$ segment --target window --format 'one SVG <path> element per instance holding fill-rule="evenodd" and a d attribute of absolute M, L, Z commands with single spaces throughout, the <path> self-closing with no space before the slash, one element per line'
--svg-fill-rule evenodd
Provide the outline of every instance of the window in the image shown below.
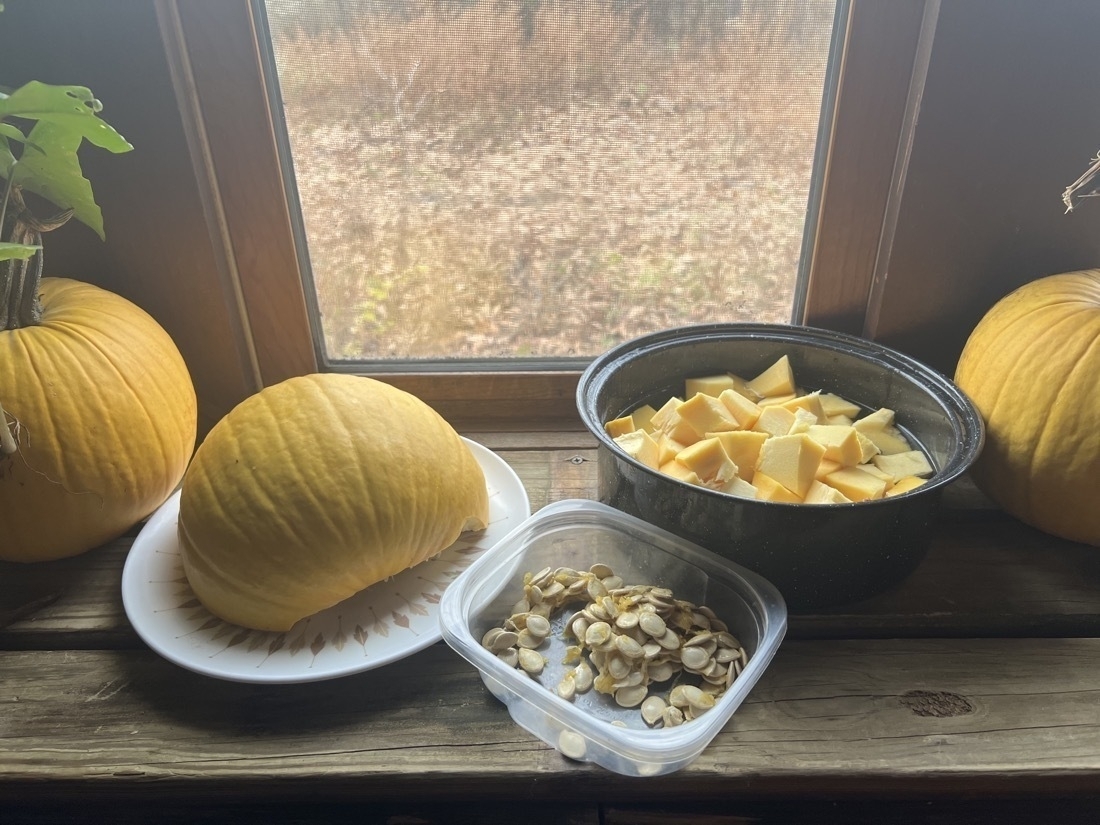
<path fill-rule="evenodd" d="M 327 364 L 399 370 L 420 366 L 515 369 L 579 363 L 637 334 L 682 324 L 712 321 L 792 321 L 808 209 L 820 192 L 812 185 L 836 11 L 835 0 L 267 0 L 258 19 L 266 25 L 277 128 L 285 127 L 284 164 L 288 170 L 321 355 Z"/>
<path fill-rule="evenodd" d="M 1040 273 L 1086 268 L 1096 261 L 1094 219 L 1085 208 L 1065 216 L 1061 193 L 1095 154 L 1100 112 L 1077 104 L 1089 98 L 1097 60 L 1088 40 L 1096 28 L 1096 7 L 1073 0 L 1007 5 L 998 0 L 940 4 L 939 0 L 837 0 L 846 12 L 835 32 L 835 92 L 827 103 L 817 209 L 807 223 L 802 300 L 793 320 L 875 338 L 950 373 L 967 331 L 995 299 Z M 122 158 L 87 152 L 84 163 L 108 222 L 108 243 L 75 229 L 51 236 L 47 267 L 117 290 L 153 313 L 175 337 L 193 370 L 204 430 L 236 403 L 264 385 L 328 365 L 318 364 L 280 159 L 259 45 L 265 37 L 255 4 L 202 0 L 76 4 L 64 0 L 6 3 L 0 35 L 0 67 L 8 81 L 86 82 L 104 102 L 106 116 L 138 149 Z M 502 429 L 576 425 L 573 396 L 579 364 L 565 363 L 557 369 L 490 371 L 478 363 L 456 373 L 420 363 L 415 371 L 382 373 L 368 365 L 335 366 L 375 374 L 416 393 L 463 426 Z"/>
<path fill-rule="evenodd" d="M 501 371 L 482 361 L 455 366 L 426 361 L 411 368 L 407 362 L 384 371 L 378 364 L 319 363 L 315 359 L 322 348 L 308 322 L 306 307 L 313 297 L 302 285 L 311 277 L 299 267 L 300 254 L 309 252 L 306 226 L 293 223 L 284 192 L 295 185 L 293 165 L 280 166 L 292 147 L 279 143 L 286 136 L 278 129 L 278 105 L 266 97 L 264 77 L 276 68 L 263 61 L 263 8 L 237 4 L 160 0 L 158 18 L 201 189 L 206 192 L 211 237 L 222 241 L 222 292 L 234 303 L 237 346 L 256 377 L 256 387 L 314 368 L 351 370 L 379 376 L 420 396 L 457 423 L 494 427 L 576 425 L 574 390 L 583 358 L 539 364 L 517 359 Z M 932 0 L 903 0 L 893 3 L 840 0 L 842 24 L 833 31 L 836 79 L 820 128 L 826 153 L 813 168 L 821 183 L 816 210 L 808 213 L 800 263 L 804 270 L 794 320 L 858 333 L 863 326 L 888 196 L 894 181 L 899 141 L 912 95 L 915 56 Z M 228 383 L 238 380 L 215 364 L 202 364 L 213 376 Z"/>

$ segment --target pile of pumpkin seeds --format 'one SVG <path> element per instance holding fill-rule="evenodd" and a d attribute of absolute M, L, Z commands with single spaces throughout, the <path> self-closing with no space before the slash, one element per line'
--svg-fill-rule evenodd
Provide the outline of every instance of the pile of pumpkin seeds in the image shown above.
<path fill-rule="evenodd" d="M 554 689 L 560 697 L 568 701 L 592 689 L 609 696 L 622 708 L 637 708 L 649 727 L 672 727 L 688 722 L 710 709 L 740 675 L 748 660 L 742 645 L 710 608 L 675 598 L 670 589 L 649 585 L 628 585 L 606 564 L 596 563 L 587 572 L 563 567 L 524 574 L 524 593 L 502 625 L 491 628 L 482 638 L 482 645 L 508 665 L 538 678 L 549 661 L 542 651 L 551 634 L 551 619 L 565 607 L 584 604 L 565 620 L 565 633 L 573 643 L 568 645 L 562 665 L 571 665 Z M 655 687 L 672 682 L 664 697 Z"/>

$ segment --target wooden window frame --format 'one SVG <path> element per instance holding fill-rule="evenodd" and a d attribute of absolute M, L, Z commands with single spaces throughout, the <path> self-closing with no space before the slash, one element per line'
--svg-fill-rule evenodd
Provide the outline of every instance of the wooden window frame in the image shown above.
<path fill-rule="evenodd" d="M 235 302 L 236 335 L 258 386 L 318 368 L 280 166 L 278 140 L 265 90 L 264 69 L 251 4 L 204 0 L 158 0 L 158 12 L 192 154 L 218 230 L 225 294 Z M 824 195 L 807 236 L 812 242 L 804 252 L 800 323 L 860 333 L 863 329 L 891 186 L 895 184 L 919 45 L 935 0 L 902 0 L 890 3 L 850 0 L 842 35 L 834 114 L 822 123 L 828 150 L 819 184 Z M 373 375 L 418 395 L 456 423 L 494 427 L 576 425 L 575 391 L 579 370 L 572 368 L 555 371 L 378 373 Z"/>
<path fill-rule="evenodd" d="M 1066 215 L 1060 194 L 1092 161 L 1100 132 L 1100 107 L 1089 106 L 1100 57 L 1090 38 L 1100 24 L 1100 6 L 1084 0 L 966 0 L 849 0 L 847 24 L 838 35 L 842 47 L 833 117 L 821 124 L 829 154 L 816 168 L 823 199 L 808 220 L 797 321 L 870 337 L 950 373 L 971 327 L 997 298 L 1037 276 L 1100 265 L 1093 200 Z M 283 378 L 318 369 L 248 0 L 99 0 L 94 4 L 38 0 L 7 5 L 0 30 L 0 78 L 13 87 L 30 80 L 88 85 L 105 103 L 104 116 L 136 145 L 133 153 L 81 152 L 82 164 L 103 210 L 107 242 L 76 224 L 48 236 L 47 273 L 73 277 L 114 290 L 150 312 L 175 339 L 192 372 L 199 398 L 201 434 L 244 397 Z M 574 400 L 577 369 L 554 372 L 382 375 L 427 400 L 462 427 L 504 429 L 577 428 Z"/>

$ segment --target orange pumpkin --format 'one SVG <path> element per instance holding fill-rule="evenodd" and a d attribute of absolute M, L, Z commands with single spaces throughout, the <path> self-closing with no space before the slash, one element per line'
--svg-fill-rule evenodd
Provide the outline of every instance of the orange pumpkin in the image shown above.
<path fill-rule="evenodd" d="M 35 324 L 0 330 L 0 404 L 4 409 L 3 449 L 0 453 L 0 560 L 26 562 L 55 559 L 79 554 L 120 535 L 163 503 L 180 481 L 195 446 L 198 408 L 194 388 L 183 360 L 172 339 L 147 313 L 122 297 L 92 285 L 66 279 L 43 278 L 40 285 L 41 315 Z"/>
<path fill-rule="evenodd" d="M 972 331 L 956 368 L 955 382 L 974 400 L 988 427 L 985 447 L 971 474 L 979 488 L 1011 515 L 1050 534 L 1100 547 L 1100 269 L 1046 276 L 1021 287 L 995 304 Z"/>

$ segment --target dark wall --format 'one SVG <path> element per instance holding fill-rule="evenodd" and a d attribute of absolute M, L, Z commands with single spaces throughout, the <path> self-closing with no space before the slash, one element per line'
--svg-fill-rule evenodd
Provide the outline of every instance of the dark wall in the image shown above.
<path fill-rule="evenodd" d="M 1100 266 L 1100 199 L 1086 200 L 1072 214 L 1065 214 L 1062 191 L 1085 171 L 1100 146 L 1100 51 L 1095 44 L 1100 28 L 1100 3 L 1087 0 L 943 0 L 901 206 L 876 337 L 951 373 L 969 332 L 996 300 L 1027 281 L 1055 272 Z"/>
<path fill-rule="evenodd" d="M 173 337 L 191 368 L 200 399 L 201 432 L 242 397 L 247 382 L 234 362 L 236 347 L 229 337 L 228 305 L 218 279 L 209 276 L 220 264 L 211 239 L 172 82 L 154 3 L 143 0 L 6 0 L 0 18 L 0 84 L 13 88 L 31 79 L 54 84 L 87 86 L 104 103 L 100 115 L 134 145 L 134 151 L 116 156 L 86 143 L 79 152 L 80 161 L 103 213 L 106 242 L 75 221 L 44 237 L 44 274 L 70 277 L 100 285 L 127 297 L 152 314 Z M 217 372 L 195 368 L 199 365 L 220 362 L 228 366 Z"/>

